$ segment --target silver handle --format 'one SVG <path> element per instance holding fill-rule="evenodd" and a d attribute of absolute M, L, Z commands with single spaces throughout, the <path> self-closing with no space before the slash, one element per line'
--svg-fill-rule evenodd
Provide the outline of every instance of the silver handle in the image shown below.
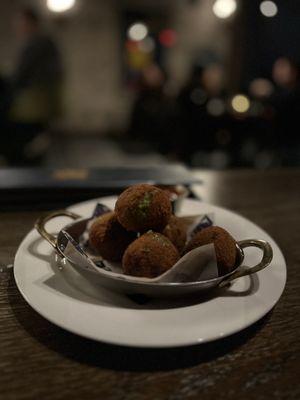
<path fill-rule="evenodd" d="M 49 233 L 46 229 L 45 226 L 47 222 L 56 217 L 61 216 L 66 216 L 71 218 L 75 220 L 81 218 L 78 214 L 72 212 L 67 210 L 60 210 L 51 213 L 44 217 L 41 217 L 36 221 L 34 226 L 43 238 L 47 240 L 54 249 L 57 250 L 57 239 L 54 235 Z"/>
<path fill-rule="evenodd" d="M 273 252 L 272 248 L 269 243 L 263 240 L 251 239 L 240 241 L 237 243 L 243 255 L 243 249 L 247 247 L 256 247 L 262 250 L 263 252 L 262 258 L 260 262 L 256 265 L 252 267 L 242 266 L 238 267 L 238 269 L 231 275 L 223 280 L 219 283 L 219 287 L 223 287 L 232 281 L 240 277 L 250 275 L 259 271 L 263 269 L 269 265 L 272 260 L 273 256 Z"/>

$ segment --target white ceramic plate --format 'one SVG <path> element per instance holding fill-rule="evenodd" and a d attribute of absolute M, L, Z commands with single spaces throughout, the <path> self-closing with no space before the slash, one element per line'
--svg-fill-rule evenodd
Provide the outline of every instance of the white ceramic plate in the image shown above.
<path fill-rule="evenodd" d="M 50 321 L 65 329 L 88 338 L 121 345 L 149 347 L 165 347 L 189 345 L 209 341 L 230 335 L 247 327 L 261 318 L 276 304 L 282 293 L 286 280 L 286 266 L 284 258 L 278 246 L 268 234 L 256 225 L 241 216 L 227 210 L 205 203 L 189 199 L 185 199 L 180 214 L 189 215 L 214 212 L 215 224 L 224 227 L 238 240 L 253 238 L 263 239 L 270 242 L 274 255 L 271 265 L 252 277 L 244 277 L 236 280 L 230 288 L 220 293 L 219 297 L 204 297 L 187 301 L 171 300 L 152 300 L 144 304 L 139 304 L 127 297 L 104 289 L 100 291 L 70 268 L 70 266 L 58 267 L 52 247 L 34 230 L 30 231 L 20 245 L 15 258 L 14 273 L 17 286 L 28 303 L 39 313 Z M 90 216 L 97 199 L 75 205 L 69 209 L 83 216 Z M 259 250 L 250 248 L 246 250 L 245 265 L 255 265 L 261 257 Z M 48 228 L 52 232 L 58 232 L 69 220 L 63 216 L 49 222 Z M 97 200 L 113 208 L 116 197 L 108 197 Z"/>

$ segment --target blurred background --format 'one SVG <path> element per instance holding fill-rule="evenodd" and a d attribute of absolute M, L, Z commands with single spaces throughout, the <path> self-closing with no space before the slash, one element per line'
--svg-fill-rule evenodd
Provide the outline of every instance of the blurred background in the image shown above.
<path fill-rule="evenodd" d="M 300 2 L 296 0 L 118 0 L 35 0 L 29 1 L 3 0 L 0 6 L 0 128 L 1 135 L 0 166 L 97 167 L 119 165 L 158 165 L 170 161 L 180 161 L 190 166 L 218 169 L 246 167 L 263 168 L 300 165 L 300 148 L 298 118 L 300 114 L 300 23 Z"/>

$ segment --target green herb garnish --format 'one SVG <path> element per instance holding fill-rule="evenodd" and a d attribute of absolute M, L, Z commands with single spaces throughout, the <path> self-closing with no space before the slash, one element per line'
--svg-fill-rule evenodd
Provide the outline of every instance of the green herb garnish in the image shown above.
<path fill-rule="evenodd" d="M 141 200 L 138 205 L 136 209 L 136 213 L 139 218 L 143 219 L 147 218 L 149 208 L 152 200 L 153 194 L 152 192 L 147 192 Z"/>

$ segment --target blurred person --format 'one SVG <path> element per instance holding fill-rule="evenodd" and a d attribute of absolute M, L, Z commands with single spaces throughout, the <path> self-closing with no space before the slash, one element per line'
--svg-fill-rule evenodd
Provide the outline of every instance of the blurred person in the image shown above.
<path fill-rule="evenodd" d="M 6 79 L 0 73 L 0 132 L 2 133 L 2 137 L 3 137 L 4 133 L 8 131 L 7 115 L 8 113 L 10 102 L 10 92 L 8 84 Z M 0 165 L 3 164 L 1 163 L 6 164 L 6 160 L 3 153 L 5 153 L 4 151 L 6 136 L 2 139 L 2 145 L 0 148 Z"/>
<path fill-rule="evenodd" d="M 271 142 L 274 138 L 273 125 L 274 114 L 273 109 L 270 103 L 270 99 L 274 92 L 274 84 L 267 78 L 258 77 L 253 79 L 250 83 L 248 88 L 249 96 L 251 100 L 247 121 L 246 120 L 247 126 L 245 130 L 244 139 L 241 147 L 240 160 L 242 165 L 251 167 L 255 166 L 257 167 L 259 163 L 260 154 L 265 154 L 265 166 L 268 158 L 271 167 L 274 156 L 274 147 Z"/>
<path fill-rule="evenodd" d="M 177 101 L 179 112 L 178 122 L 175 139 L 176 147 L 174 151 L 180 159 L 187 163 L 190 163 L 192 158 L 192 153 L 197 150 L 197 143 L 200 136 L 202 139 L 203 127 L 205 124 L 205 106 L 207 102 L 207 95 L 202 85 L 202 78 L 204 69 L 202 65 L 195 65 L 187 81 L 178 94 Z"/>
<path fill-rule="evenodd" d="M 10 134 L 5 138 L 6 150 L 6 156 L 9 162 L 14 164 L 26 162 L 26 156 L 24 150 L 28 144 L 38 135 L 46 129 L 53 118 L 59 115 L 61 108 L 62 66 L 60 54 L 56 45 L 52 38 L 44 32 L 40 18 L 34 9 L 28 8 L 22 8 L 16 16 L 13 22 L 13 26 L 21 45 L 21 50 L 13 73 L 10 79 L 11 99 L 11 103 L 9 113 L 9 119 L 10 125 L 9 130 Z"/>
<path fill-rule="evenodd" d="M 185 161 L 189 163 L 193 157 L 193 152 L 199 151 L 212 152 L 218 145 L 218 138 L 217 133 L 220 129 L 224 129 L 225 107 L 224 71 L 222 65 L 216 62 L 210 62 L 206 64 L 195 65 L 187 83 L 182 89 L 177 99 L 180 110 L 181 118 L 181 129 L 177 139 L 179 156 Z"/>
<path fill-rule="evenodd" d="M 4 76 L 0 75 L 0 125 L 2 129 L 6 121 L 10 103 L 10 92 L 8 83 Z"/>
<path fill-rule="evenodd" d="M 300 141 L 298 129 L 298 120 L 300 113 L 300 72 L 299 65 L 294 61 L 286 57 L 281 57 L 275 61 L 272 71 L 272 75 L 275 85 L 275 89 L 270 101 L 275 110 L 274 131 L 276 135 L 276 144 L 282 159 L 282 165 L 300 165 Z"/>
<path fill-rule="evenodd" d="M 152 63 L 144 68 L 141 73 L 139 85 L 139 91 L 134 103 L 129 130 L 129 136 L 136 141 L 142 143 L 148 143 L 155 147 L 159 151 L 164 152 L 167 150 L 165 140 L 167 133 L 167 126 L 168 120 L 167 105 L 168 101 L 164 91 L 164 88 L 166 80 L 166 75 L 158 65 L 154 63 Z"/>

